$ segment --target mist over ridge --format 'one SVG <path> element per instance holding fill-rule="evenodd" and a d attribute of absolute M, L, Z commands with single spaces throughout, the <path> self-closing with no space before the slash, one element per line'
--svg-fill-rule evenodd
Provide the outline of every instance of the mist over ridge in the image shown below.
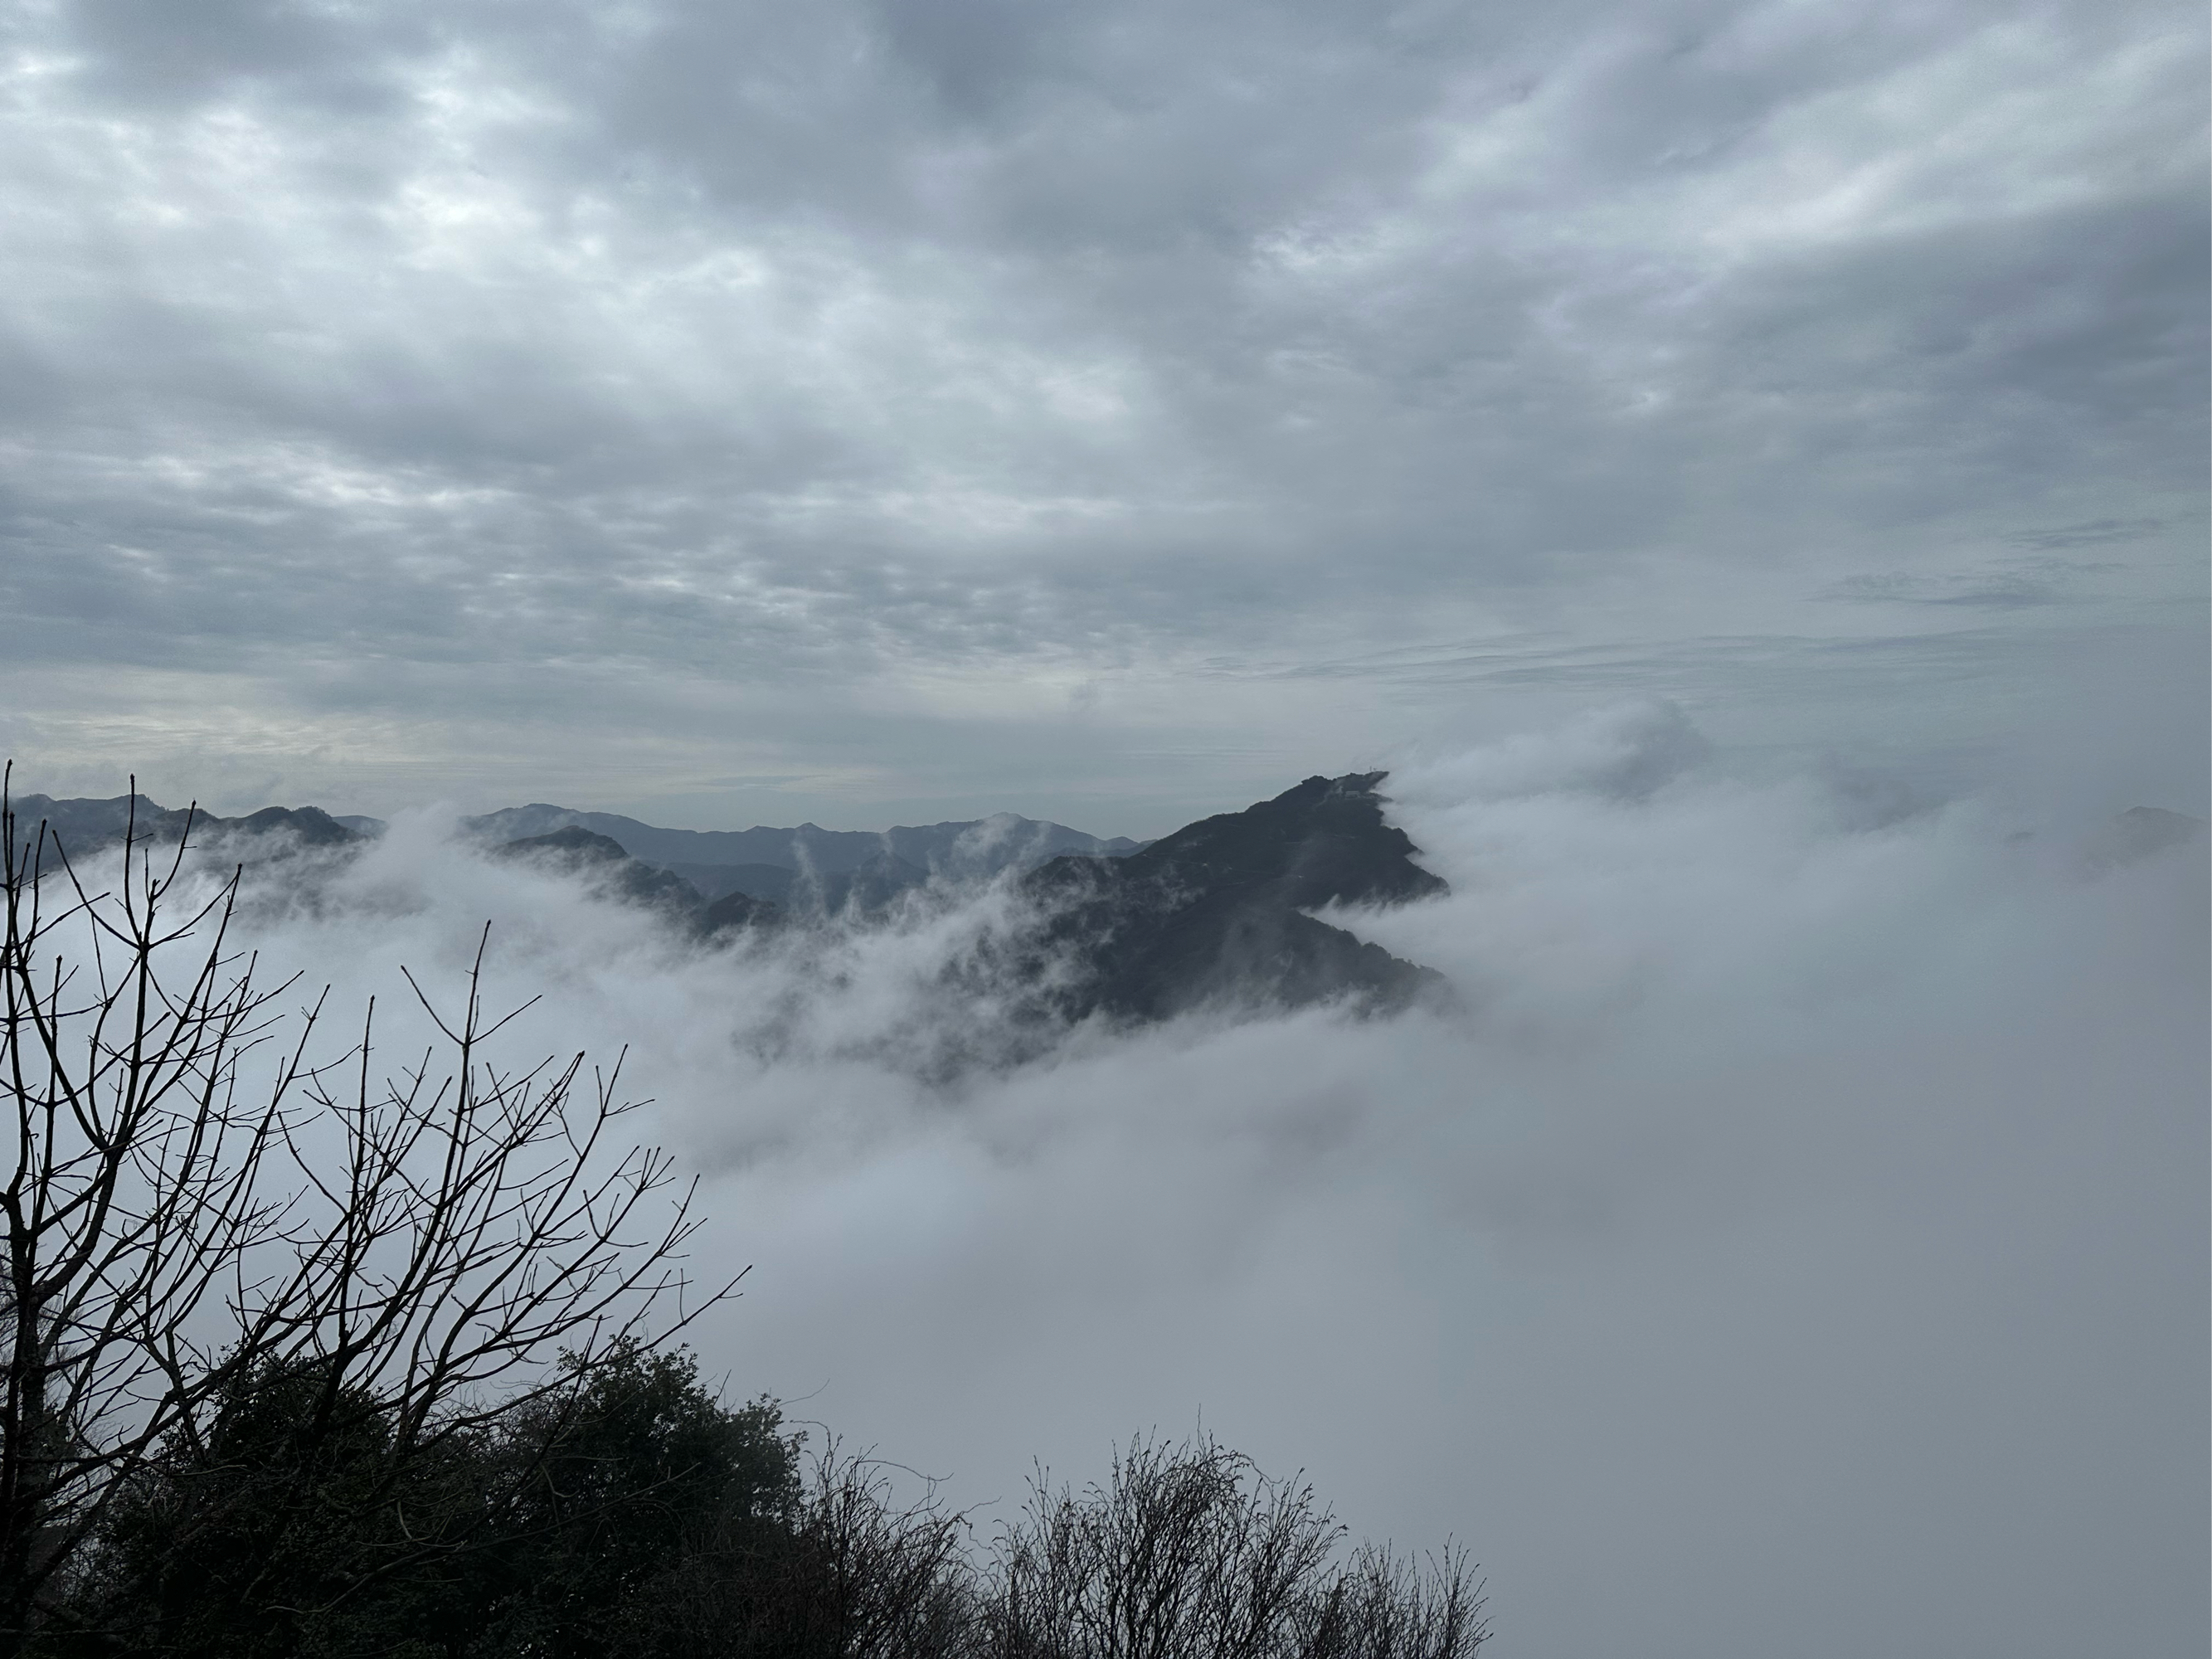
<path fill-rule="evenodd" d="M 1451 994 L 1441 975 L 1400 959 L 1311 914 L 1322 907 L 1382 908 L 1447 891 L 1401 830 L 1386 823 L 1380 772 L 1305 781 L 1240 812 L 1219 813 L 1151 843 L 1108 841 L 1010 815 L 873 836 L 801 829 L 714 834 L 662 830 L 624 818 L 540 805 L 457 820 L 459 842 L 499 865 L 531 867 L 653 918 L 676 940 L 704 949 L 795 951 L 815 961 L 849 938 L 973 916 L 934 973 L 940 1026 L 993 1033 L 988 1042 L 926 1040 L 909 1069 L 948 1082 L 969 1066 L 1017 1064 L 1052 1050 L 1068 1030 L 1097 1021 L 1118 1029 L 1206 1011 L 1247 1016 L 1321 1004 L 1378 1015 Z M 143 797 L 61 801 L 28 793 L 15 816 L 17 866 L 52 870 L 56 881 L 85 879 L 105 849 L 171 849 L 204 872 L 252 871 L 246 903 L 325 902 L 347 861 L 366 856 L 391 827 L 374 819 L 347 827 L 316 808 L 270 808 L 234 819 L 162 808 Z M 897 855 L 896 847 L 929 861 L 927 870 Z"/>
<path fill-rule="evenodd" d="M 410 969 L 450 988 L 489 918 L 494 993 L 543 999 L 513 1033 L 523 1048 L 619 1050 L 659 1135 L 708 1178 L 704 1266 L 754 1265 L 744 1299 L 700 1340 L 708 1362 L 933 1475 L 986 1516 L 1018 1492 L 1030 1456 L 1077 1474 L 1134 1430 L 1204 1423 L 1273 1468 L 1305 1468 L 1366 1535 L 1467 1540 L 1489 1575 L 1500 1654 L 1856 1652 L 1871 1595 L 1912 1655 L 2080 1651 L 2125 1628 L 2146 1653 L 2181 1652 L 2201 1621 L 2206 1315 L 2204 836 L 2194 821 L 2114 831 L 2095 787 L 2046 773 L 2044 813 L 1992 795 L 1932 800 L 1810 765 L 1749 779 L 1723 767 L 1680 712 L 1647 703 L 1497 743 L 1397 757 L 1382 814 L 1448 890 L 1392 906 L 1322 902 L 1314 919 L 1448 979 L 1455 994 L 1378 1019 L 1331 1000 L 1291 1010 L 1205 1005 L 1140 1024 L 1094 1013 L 1035 1042 L 1036 969 L 1003 944 L 1035 935 L 1023 877 L 915 889 L 885 908 L 705 946 L 642 906 L 554 864 L 493 857 L 449 815 L 406 814 L 358 848 L 304 848 L 250 869 L 245 934 L 266 961 L 356 1002 Z"/>

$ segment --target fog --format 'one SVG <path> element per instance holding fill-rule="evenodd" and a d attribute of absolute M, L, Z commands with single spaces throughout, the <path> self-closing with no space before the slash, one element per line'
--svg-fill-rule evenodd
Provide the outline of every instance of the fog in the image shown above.
<path fill-rule="evenodd" d="M 1080 1481 L 1134 1431 L 1207 1428 L 1279 1474 L 1304 1468 L 1355 1532 L 1419 1547 L 1456 1537 L 1484 1564 L 1500 1656 L 2198 1655 L 2207 1638 L 2206 869 L 2203 839 L 2158 850 L 2110 836 L 2108 804 L 2057 770 L 1946 800 L 1816 763 L 1736 765 L 1670 708 L 1637 705 L 1505 742 L 1398 757 L 1391 808 L 1453 896 L 1396 912 L 1329 918 L 1451 977 L 1457 1006 L 1364 1023 L 1329 1012 L 1076 1033 L 1042 1058 L 1000 1065 L 988 985 L 948 993 L 939 970 L 1006 917 L 1011 891 L 926 896 L 888 925 L 712 951 L 553 873 L 485 859 L 438 811 L 411 814 L 350 864 L 267 863 L 249 872 L 246 926 L 268 972 L 301 971 L 343 1007 L 404 990 L 400 965 L 450 995 L 488 919 L 494 1001 L 543 998 L 506 1033 L 514 1054 L 621 1050 L 648 1127 L 703 1176 L 702 1280 L 751 1266 L 741 1295 L 690 1334 L 714 1373 L 943 1483 L 984 1534 L 1018 1504 L 1033 1457 Z"/>

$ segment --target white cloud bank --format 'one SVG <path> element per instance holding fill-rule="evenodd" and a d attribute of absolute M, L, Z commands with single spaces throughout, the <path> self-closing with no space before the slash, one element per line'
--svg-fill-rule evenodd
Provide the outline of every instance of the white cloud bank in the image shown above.
<path fill-rule="evenodd" d="M 706 1176 L 713 1226 L 702 1273 L 753 1262 L 745 1297 L 698 1333 L 711 1364 L 950 1483 L 954 1501 L 1006 1512 L 1034 1455 L 1081 1479 L 1133 1430 L 1205 1425 L 1279 1471 L 1304 1465 L 1358 1531 L 1420 1544 L 1455 1533 L 1488 1569 L 1501 1656 L 2195 1655 L 2206 1638 L 2206 872 L 2203 841 L 2112 867 L 2081 856 L 2087 815 L 1970 798 L 1901 815 L 1814 775 L 1732 779 L 1678 716 L 1646 708 L 1399 768 L 1395 810 L 1454 896 L 1355 926 L 1455 980 L 1464 1010 L 1359 1024 L 1322 1015 L 1085 1037 L 1051 1061 L 931 1089 L 900 1067 L 960 1013 L 927 984 L 969 910 L 811 957 L 702 956 L 539 873 L 480 860 L 425 817 L 405 823 L 313 903 L 258 915 L 261 948 L 353 995 L 397 988 L 398 963 L 450 982 L 489 915 L 501 989 L 546 999 L 522 1024 L 525 1047 L 630 1050 L 660 1131 Z M 777 1007 L 802 1012 L 773 1053 L 745 1041 Z"/>

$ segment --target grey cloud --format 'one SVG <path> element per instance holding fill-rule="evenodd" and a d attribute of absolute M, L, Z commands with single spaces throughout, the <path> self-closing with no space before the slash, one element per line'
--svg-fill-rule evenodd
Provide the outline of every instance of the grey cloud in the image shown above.
<path fill-rule="evenodd" d="M 1903 572 L 1876 574 L 1864 574 L 1847 578 L 1827 591 L 1824 597 L 1865 602 L 2002 608 L 2059 604 L 2063 596 L 2052 583 L 2012 573 L 1942 580 Z"/>
<path fill-rule="evenodd" d="M 2058 597 L 2048 585 L 2015 577 L 2004 579 L 1980 586 L 1947 595 L 1932 601 L 1938 604 L 2002 609 L 2049 605 L 2057 602 Z"/>
<path fill-rule="evenodd" d="M 2027 610 L 2031 580 L 1960 586 L 1976 553 L 2028 525 L 2159 521 L 2127 556 L 2147 571 L 2188 542 L 2202 486 L 2203 234 L 2195 59 L 2160 6 L 1814 15 L 1755 3 L 1565 8 L 1516 18 L 1443 7 L 733 6 L 172 9 L 88 3 L 11 16 L 14 41 L 53 67 L 11 82 L 5 387 L 5 647 L 12 660 L 216 665 L 258 676 L 272 716 L 295 684 L 451 684 L 437 665 L 559 665 L 546 717 L 573 719 L 562 683 L 613 684 L 660 666 L 720 687 L 732 719 L 775 686 L 811 683 L 866 728 L 850 687 L 988 672 L 1173 680 L 1207 655 L 1297 651 L 1316 667 L 1484 612 L 1540 630 L 1668 556 L 1685 596 L 1788 564 L 1808 592 L 1887 563 L 1964 603 Z"/>
<path fill-rule="evenodd" d="M 2106 519 L 2040 530 L 2018 532 L 2008 538 L 2016 544 L 2051 550 L 2142 539 L 2156 533 L 2165 524 L 2159 519 L 2114 520 Z"/>
<path fill-rule="evenodd" d="M 82 83 L 96 96 L 125 107 L 187 107 L 230 95 L 271 91 L 328 112 L 387 113 L 404 95 L 385 62 L 404 44 L 427 45 L 428 32 L 406 26 L 403 12 L 375 17 L 290 0 L 214 0 L 188 7 L 165 6 L 154 0 L 78 0 L 64 9 L 60 41 L 82 57 Z"/>

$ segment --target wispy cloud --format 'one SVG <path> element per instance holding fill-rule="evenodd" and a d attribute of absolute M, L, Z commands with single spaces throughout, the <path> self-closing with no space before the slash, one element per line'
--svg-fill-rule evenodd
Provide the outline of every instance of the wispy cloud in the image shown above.
<path fill-rule="evenodd" d="M 1462 15 L 1430 8 L 699 5 L 403 8 L 79 1 L 1 14 L 0 639 L 11 741 L 50 766 L 159 768 L 198 751 L 185 704 L 216 707 L 294 793 L 322 793 L 415 756 L 398 792 L 598 790 L 734 817 L 765 803 L 727 777 L 823 775 L 808 810 L 860 820 L 1005 805 L 1074 819 L 1094 780 L 1119 790 L 1170 743 L 1160 710 L 1200 718 L 1255 790 L 1299 743 L 1340 740 L 1309 705 L 1230 702 L 1194 664 L 1281 650 L 1316 664 L 1499 629 L 1607 637 L 1607 611 L 1732 612 L 1764 584 L 1806 595 L 1881 569 L 1931 582 L 1926 602 L 2027 616 L 2074 595 L 2032 575 L 1946 588 L 1966 561 L 2005 548 L 2110 548 L 2142 599 L 2197 556 L 2204 453 L 2203 27 L 2160 3 L 1832 13 L 1756 0 Z M 1826 631 L 1793 600 L 1675 628 L 1676 634 Z M 1401 689 L 1342 724 L 1409 735 L 1442 712 Z M 1213 763 L 1152 776 L 1164 817 L 1210 802 Z M 141 738 L 78 716 L 86 681 L 129 690 Z"/>

